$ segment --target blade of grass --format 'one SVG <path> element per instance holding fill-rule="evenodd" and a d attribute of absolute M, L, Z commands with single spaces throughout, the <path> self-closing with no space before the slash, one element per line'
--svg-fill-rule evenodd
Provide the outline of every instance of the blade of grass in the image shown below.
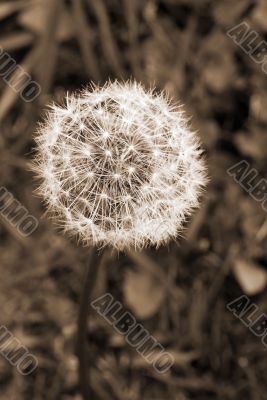
<path fill-rule="evenodd" d="M 99 24 L 100 36 L 103 49 L 106 57 L 106 61 L 110 63 L 114 71 L 118 76 L 123 77 L 125 76 L 125 72 L 120 59 L 120 53 L 118 49 L 117 45 L 113 38 L 113 35 L 108 14 L 105 3 L 101 0 L 91 0 L 87 3 L 92 6 L 93 9 Z"/>
<path fill-rule="evenodd" d="M 7 85 L 6 88 L 2 94 L 0 102 L 0 122 L 4 119 L 9 111 L 16 101 L 19 96 L 19 92 L 16 92 L 12 87 Z M 39 48 L 35 47 L 30 51 L 24 59 L 20 66 L 26 73 L 30 74 L 39 56 L 40 52 Z M 10 79 L 15 80 L 21 78 L 21 70 L 15 70 L 15 72 L 11 75 Z M 27 80 L 27 76 L 25 73 L 25 81 Z"/>
<path fill-rule="evenodd" d="M 48 8 L 47 21 L 47 25 L 44 36 L 43 34 L 38 45 L 41 49 L 40 54 L 40 60 L 36 69 L 37 71 L 38 81 L 41 86 L 43 95 L 48 93 L 51 87 L 53 80 L 57 57 L 58 42 L 56 37 L 58 25 L 58 21 L 62 7 L 63 7 L 62 0 L 42 0 L 46 2 L 46 7 Z"/>
<path fill-rule="evenodd" d="M 137 39 L 138 31 L 138 12 L 139 2 L 130 0 L 124 0 L 124 7 L 126 19 L 128 27 L 128 41 L 130 50 L 129 55 L 131 65 L 133 73 L 136 78 L 140 78 L 141 74 L 140 61 L 140 56 L 139 58 L 140 53 L 138 47 Z"/>
<path fill-rule="evenodd" d="M 89 78 L 99 82 L 100 78 L 99 67 L 98 67 L 96 58 L 94 52 L 92 42 L 93 35 L 86 19 L 81 0 L 72 0 L 73 17 L 75 22 L 75 26 L 77 39 L 79 44 L 81 53 Z"/>
<path fill-rule="evenodd" d="M 14 33 L 10 35 L 6 35 L 0 39 L 0 46 L 6 50 L 7 51 L 11 51 L 19 49 L 28 46 L 32 43 L 33 39 L 33 35 L 31 33 L 17 32 L 19 33 Z"/>
<path fill-rule="evenodd" d="M 30 4 L 30 1 L 28 0 L 21 0 L 10 2 L 10 0 L 8 1 L 2 2 L 2 4 L 0 4 L 0 20 L 8 17 L 12 14 L 26 7 Z"/>

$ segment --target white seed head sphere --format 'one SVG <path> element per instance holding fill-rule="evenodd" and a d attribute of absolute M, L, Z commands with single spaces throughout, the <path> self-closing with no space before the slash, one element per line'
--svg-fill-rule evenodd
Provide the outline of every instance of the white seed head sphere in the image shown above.
<path fill-rule="evenodd" d="M 65 106 L 53 105 L 47 115 L 45 122 L 40 125 L 37 135 L 37 152 L 34 164 L 34 168 L 42 182 L 39 188 L 39 192 L 47 203 L 49 212 L 54 216 L 65 231 L 78 236 L 86 245 L 110 245 L 120 250 L 132 247 L 140 249 L 149 245 L 159 245 L 178 235 L 186 218 L 198 204 L 199 195 L 206 181 L 206 168 L 201 156 L 202 152 L 195 134 L 188 129 L 187 122 L 181 109 L 171 105 L 164 94 L 156 94 L 153 90 L 147 91 L 140 84 L 133 82 L 124 83 L 112 82 L 101 88 L 95 87 L 67 97 Z"/>

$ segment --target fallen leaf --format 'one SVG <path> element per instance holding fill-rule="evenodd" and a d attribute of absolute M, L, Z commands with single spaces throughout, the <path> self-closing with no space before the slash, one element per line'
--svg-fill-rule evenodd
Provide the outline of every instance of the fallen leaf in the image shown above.
<path fill-rule="evenodd" d="M 267 283 L 267 272 L 257 264 L 251 261 L 247 261 L 243 259 L 237 259 L 234 264 L 233 269 L 234 274 L 238 282 L 245 293 L 249 295 L 254 295 L 259 293 L 266 287 Z"/>
<path fill-rule="evenodd" d="M 160 284 L 158 280 L 157 280 L 149 273 L 140 269 L 135 271 L 131 270 L 128 270 L 125 277 L 123 289 L 124 291 L 124 297 L 127 304 L 133 312 L 135 317 L 142 319 L 146 319 L 152 316 L 157 312 L 165 297 L 165 286 Z"/>
<path fill-rule="evenodd" d="M 234 142 L 240 151 L 244 156 L 248 156 L 254 158 L 258 160 L 265 160 L 267 155 L 266 140 L 266 128 L 260 128 L 256 127 L 250 132 L 238 132 L 234 138 Z"/>
<path fill-rule="evenodd" d="M 262 123 L 267 123 L 266 106 L 267 108 L 267 96 L 266 92 L 262 90 L 263 91 L 258 91 L 251 96 L 250 103 L 250 111 L 252 116 L 255 120 L 256 121 Z"/>

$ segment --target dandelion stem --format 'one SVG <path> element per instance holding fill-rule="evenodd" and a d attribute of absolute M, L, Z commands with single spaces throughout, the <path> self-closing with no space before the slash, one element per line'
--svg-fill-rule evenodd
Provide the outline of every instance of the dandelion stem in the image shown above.
<path fill-rule="evenodd" d="M 79 381 L 81 393 L 85 400 L 89 400 L 94 398 L 92 390 L 90 383 L 90 374 L 87 373 L 88 362 L 91 366 L 91 360 L 88 360 L 87 347 L 87 321 L 89 316 L 90 310 L 90 302 L 92 298 L 92 293 L 97 277 L 98 267 L 100 263 L 101 257 L 94 248 L 92 248 L 87 265 L 84 277 L 83 287 L 81 293 L 78 320 L 77 343 L 77 355 L 79 363 Z"/>

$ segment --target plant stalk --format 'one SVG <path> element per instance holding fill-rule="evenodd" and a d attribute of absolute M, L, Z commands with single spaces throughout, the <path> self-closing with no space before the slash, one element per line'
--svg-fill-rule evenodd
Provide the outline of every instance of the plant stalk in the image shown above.
<path fill-rule="evenodd" d="M 100 264 L 101 257 L 94 248 L 92 248 L 87 264 L 83 284 L 80 300 L 80 303 L 78 319 L 77 342 L 77 354 L 79 365 L 78 371 L 79 373 L 79 382 L 81 393 L 84 399 L 85 400 L 92 400 L 96 398 L 91 387 L 90 380 L 90 373 L 88 373 L 88 364 L 91 365 L 90 352 L 89 355 L 89 359 L 88 360 L 87 344 L 87 340 L 88 336 L 87 331 L 87 322 L 90 315 L 90 303 L 92 300 L 92 292 L 96 282 L 99 264 Z"/>

